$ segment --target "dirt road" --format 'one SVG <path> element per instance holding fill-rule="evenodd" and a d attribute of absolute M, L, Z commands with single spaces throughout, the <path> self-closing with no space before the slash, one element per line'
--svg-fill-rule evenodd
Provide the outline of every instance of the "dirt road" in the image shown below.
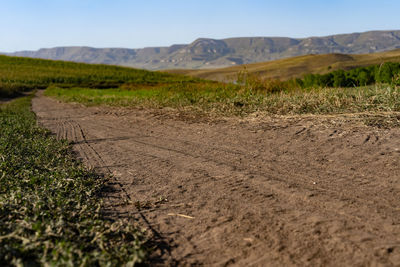
<path fill-rule="evenodd" d="M 162 265 L 273 266 L 391 266 L 400 264 L 400 128 L 380 129 L 365 126 L 360 120 L 341 117 L 267 118 L 228 119 L 218 121 L 194 120 L 177 116 L 171 111 L 159 112 L 145 110 L 96 107 L 85 108 L 77 104 L 66 104 L 39 95 L 32 102 L 40 123 L 62 138 L 71 140 L 83 161 L 100 171 L 113 173 L 116 179 L 105 194 L 108 211 L 116 216 L 133 215 L 163 243 L 159 248 L 160 259 L 153 263 Z"/>

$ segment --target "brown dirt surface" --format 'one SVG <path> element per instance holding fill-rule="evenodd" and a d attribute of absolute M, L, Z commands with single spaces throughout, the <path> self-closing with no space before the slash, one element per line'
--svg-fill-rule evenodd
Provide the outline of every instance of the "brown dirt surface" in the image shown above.
<path fill-rule="evenodd" d="M 249 117 L 244 119 L 192 120 L 170 111 L 160 111 L 99 107 L 87 107 L 77 104 L 67 104 L 39 95 L 32 104 L 41 125 L 48 128 L 60 138 L 68 139 L 85 163 L 101 172 L 115 175 L 105 195 L 106 211 L 112 216 L 132 216 L 153 234 L 159 245 L 154 253 L 152 265 L 273 266 L 400 266 L 400 128 L 379 128 L 366 126 L 360 116 Z"/>

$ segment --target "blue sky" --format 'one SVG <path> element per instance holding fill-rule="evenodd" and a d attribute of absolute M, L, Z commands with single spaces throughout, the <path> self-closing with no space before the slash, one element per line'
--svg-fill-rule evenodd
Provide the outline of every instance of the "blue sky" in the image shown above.
<path fill-rule="evenodd" d="M 389 30 L 400 29 L 400 21 L 399 16 L 400 0 L 287 0 L 165 0 L 0 0 L 0 52 L 7 52 L 25 50 L 33 50 L 45 47 L 80 45 L 99 47 L 116 47 L 139 48 L 149 46 L 165 46 L 181 43 L 189 43 L 200 37 L 217 38 L 259 36 L 279 36 L 296 37 L 323 36 L 332 34 L 358 32 L 373 30 Z"/>

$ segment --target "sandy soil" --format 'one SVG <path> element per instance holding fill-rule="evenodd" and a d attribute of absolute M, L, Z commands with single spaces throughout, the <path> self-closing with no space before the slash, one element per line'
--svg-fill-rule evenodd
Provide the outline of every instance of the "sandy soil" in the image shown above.
<path fill-rule="evenodd" d="M 159 112 L 145 110 L 96 107 L 86 108 L 77 104 L 66 104 L 39 95 L 32 102 L 40 123 L 62 138 L 67 138 L 87 165 L 105 173 L 112 172 L 115 177 L 105 195 L 107 210 L 113 216 L 133 216 L 153 234 L 159 245 L 153 261 L 154 265 L 275 266 L 400 266 L 400 128 L 380 129 L 365 126 L 360 119 L 343 116 L 272 118 L 222 119 L 218 121 L 194 120 L 176 115 L 171 111 Z"/>

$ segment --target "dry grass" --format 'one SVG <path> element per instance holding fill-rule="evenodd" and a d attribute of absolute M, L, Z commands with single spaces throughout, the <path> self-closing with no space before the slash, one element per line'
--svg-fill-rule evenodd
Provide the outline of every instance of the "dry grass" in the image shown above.
<path fill-rule="evenodd" d="M 266 87 L 252 88 L 247 85 L 239 86 L 230 85 L 200 86 L 167 87 L 130 91 L 114 89 L 97 90 L 85 88 L 74 88 L 68 89 L 50 88 L 46 91 L 47 95 L 52 96 L 64 101 L 78 102 L 88 105 L 101 105 L 156 108 L 171 107 L 177 110 L 199 112 L 203 114 L 210 114 L 217 116 L 245 116 L 255 112 L 262 112 L 268 114 L 290 115 L 297 114 L 330 114 L 364 112 L 400 111 L 400 88 L 386 85 L 350 88 L 318 88 L 286 90 L 275 92 L 274 88 L 281 85 L 267 82 Z"/>

